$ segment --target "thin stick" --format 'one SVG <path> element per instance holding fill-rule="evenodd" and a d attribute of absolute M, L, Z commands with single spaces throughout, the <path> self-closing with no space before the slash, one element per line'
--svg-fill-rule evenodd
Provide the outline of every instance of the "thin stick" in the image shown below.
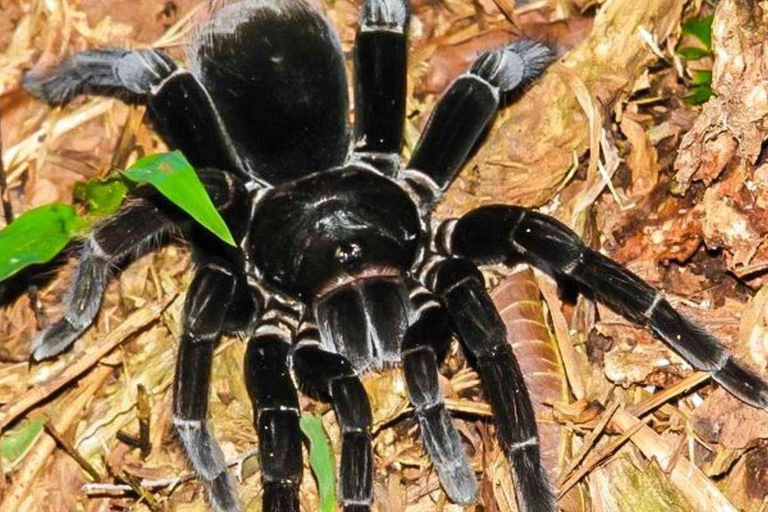
<path fill-rule="evenodd" d="M 162 508 L 156 498 L 146 489 L 141 486 L 139 480 L 135 477 L 124 470 L 119 477 L 119 479 L 127 483 L 132 490 L 139 495 L 140 498 L 138 502 L 144 501 L 148 507 L 153 512 L 162 512 Z"/>
<path fill-rule="evenodd" d="M 654 410 L 678 396 L 687 392 L 691 389 L 708 380 L 710 377 L 709 373 L 696 371 L 676 384 L 659 392 L 649 396 L 642 401 L 626 408 L 627 412 L 639 418 L 643 417 Z M 591 428 L 596 425 L 595 420 L 591 420 L 581 425 L 585 428 Z"/>
<path fill-rule="evenodd" d="M 594 444 L 602 433 L 615 413 L 621 405 L 620 401 L 616 401 L 604 412 L 595 428 L 585 438 L 582 446 L 579 451 L 569 462 L 562 472 L 560 480 L 559 487 L 562 487 L 564 482 L 567 481 L 571 474 L 592 448 Z"/>
<path fill-rule="evenodd" d="M 32 449 L 25 458 L 21 466 L 15 474 L 13 481 L 0 506 L 0 510 L 9 511 L 21 510 L 21 504 L 29 494 L 29 488 L 36 479 L 39 472 L 45 465 L 46 461 L 56 447 L 56 441 L 50 436 L 40 436 Z M 52 422 L 56 429 L 62 431 L 67 431 L 79 417 L 83 409 L 91 398 L 103 385 L 115 368 L 104 365 L 99 367 L 86 378 L 82 388 L 76 388 L 66 395 L 62 402 L 67 404 Z"/>
<path fill-rule="evenodd" d="M 618 410 L 611 424 L 626 432 L 640 426 L 636 433 L 630 438 L 647 459 L 656 459 L 660 466 L 669 476 L 670 481 L 675 485 L 691 504 L 695 510 L 706 510 L 714 512 L 733 512 L 737 510 L 714 484 L 703 473 L 697 466 L 684 457 L 675 458 L 675 450 L 671 447 L 657 434 L 640 420 L 625 410 Z"/>
<path fill-rule="evenodd" d="M 570 335 L 568 324 L 561 310 L 562 303 L 557 296 L 556 286 L 549 277 L 538 270 L 534 269 L 537 284 L 548 307 L 552 320 L 558 347 L 568 383 L 573 394 L 578 400 L 586 396 L 585 387 L 579 367 L 577 354 Z"/>
<path fill-rule="evenodd" d="M 50 421 L 46 421 L 44 424 L 44 428 L 47 432 L 61 448 L 77 462 L 86 473 L 97 482 L 102 480 L 102 476 L 62 435 Z"/>
<path fill-rule="evenodd" d="M 7 188 L 8 186 L 6 178 L 6 173 L 2 156 L 2 132 L 0 128 L 0 198 L 2 201 L 3 214 L 6 225 L 10 224 L 14 218 L 11 204 L 7 194 Z"/>
<path fill-rule="evenodd" d="M 36 388 L 24 394 L 19 400 L 11 402 L 0 410 L 0 433 L 4 430 L 8 425 L 32 407 L 46 400 L 53 394 L 97 365 L 99 361 L 127 339 L 134 333 L 156 320 L 179 294 L 171 294 L 162 301 L 153 303 L 149 306 L 134 313 L 112 331 L 100 342 L 85 349 L 81 355 L 69 366 L 63 370 L 57 375 Z M 14 510 L 1 508 L 1 510 Z"/>
<path fill-rule="evenodd" d="M 650 421 L 651 417 L 648 417 L 625 431 L 623 435 L 612 441 L 600 447 L 587 458 L 581 468 L 577 471 L 566 481 L 561 485 L 558 491 L 558 499 L 565 494 L 579 481 L 619 448 L 628 440 Z"/>
<path fill-rule="evenodd" d="M 149 454 L 151 450 L 150 427 L 151 411 L 148 394 L 145 387 L 139 383 L 137 395 L 137 414 L 139 422 L 139 432 L 138 436 L 134 436 L 122 430 L 117 432 L 117 438 L 124 443 L 140 449 L 142 458 L 146 458 Z"/>
<path fill-rule="evenodd" d="M 158 489 L 168 487 L 172 488 L 181 483 L 196 477 L 197 475 L 191 471 L 178 476 L 158 479 L 142 479 L 140 485 L 146 489 Z M 82 486 L 83 493 L 92 494 L 100 494 L 105 493 L 116 494 L 134 491 L 130 485 L 123 484 L 87 483 Z M 247 459 L 259 455 L 259 449 L 257 448 L 243 453 L 227 461 L 225 466 L 230 467 L 240 465 Z"/>
<path fill-rule="evenodd" d="M 627 408 L 627 412 L 635 416 L 642 417 L 677 396 L 686 392 L 709 379 L 711 374 L 704 372 L 695 372 L 674 385 L 650 396 L 649 398 Z"/>

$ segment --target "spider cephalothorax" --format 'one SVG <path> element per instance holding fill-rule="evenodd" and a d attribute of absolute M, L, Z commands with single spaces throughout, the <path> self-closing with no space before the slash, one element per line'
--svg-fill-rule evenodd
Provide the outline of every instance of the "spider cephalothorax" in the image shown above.
<path fill-rule="evenodd" d="M 298 391 L 332 402 L 341 428 L 340 497 L 346 511 L 367 511 L 372 501 L 371 409 L 359 375 L 392 364 L 403 364 L 410 399 L 427 449 L 449 498 L 462 504 L 475 500 L 477 484 L 441 395 L 437 370 L 453 334 L 457 334 L 481 378 L 495 417 L 498 437 L 514 472 L 519 507 L 528 511 L 555 511 L 555 498 L 540 461 L 535 418 L 522 376 L 506 338 L 505 328 L 486 291 L 478 264 L 522 259 L 592 290 L 594 295 L 638 323 L 645 324 L 700 369 L 749 404 L 767 408 L 768 385 L 733 360 L 719 342 L 676 312 L 660 294 L 622 266 L 586 247 L 571 230 L 549 216 L 516 206 L 489 206 L 433 227 L 429 216 L 495 114 L 502 96 L 539 75 L 551 58 L 548 48 L 527 40 L 479 56 L 468 72 L 456 79 L 439 102 L 408 164 L 399 165 L 405 108 L 408 7 L 406 0 L 364 0 L 356 46 L 355 126 L 351 136 L 347 124 L 348 103 L 343 54 L 334 31 L 319 11 L 300 0 L 239 0 L 216 11 L 191 44 L 191 71 L 185 71 L 159 51 L 95 50 L 74 55 L 50 73 L 26 76 L 26 89 L 51 103 L 62 103 L 81 93 L 107 94 L 146 104 L 154 127 L 169 145 L 186 153 L 239 244 L 232 249 L 194 225 L 178 210 L 155 195 L 136 199 L 95 229 L 84 245 L 65 317 L 41 334 L 32 346 L 34 359 L 50 358 L 67 348 L 94 322 L 113 264 L 164 232 L 181 227 L 193 249 L 197 271 L 188 293 L 174 388 L 173 419 L 186 453 L 205 484 L 216 510 L 237 511 L 239 503 L 219 448 L 207 425 L 208 388 L 214 347 L 222 334 L 238 332 L 248 337 L 244 376 L 254 407 L 262 466 L 265 511 L 298 511 L 298 489 L 302 468 Z"/>

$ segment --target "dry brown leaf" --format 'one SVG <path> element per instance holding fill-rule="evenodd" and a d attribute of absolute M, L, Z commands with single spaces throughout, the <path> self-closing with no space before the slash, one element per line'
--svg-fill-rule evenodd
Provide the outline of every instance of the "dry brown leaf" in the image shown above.
<path fill-rule="evenodd" d="M 625 160 L 632 174 L 632 187 L 629 195 L 634 198 L 644 198 L 655 188 L 659 179 L 658 156 L 657 150 L 652 144 L 643 126 L 629 115 L 625 114 L 621 120 L 620 127 L 631 147 L 630 153 Z"/>
<path fill-rule="evenodd" d="M 512 347 L 521 369 L 537 415 L 541 447 L 542 462 L 552 481 L 556 481 L 563 464 L 568 446 L 566 433 L 563 427 L 552 420 L 547 421 L 543 419 L 552 416 L 552 408 L 544 405 L 568 401 L 569 395 L 565 372 L 556 341 L 547 323 L 545 306 L 533 273 L 528 266 L 523 266 L 505 279 L 492 291 L 491 296 L 506 327 L 508 340 Z"/>

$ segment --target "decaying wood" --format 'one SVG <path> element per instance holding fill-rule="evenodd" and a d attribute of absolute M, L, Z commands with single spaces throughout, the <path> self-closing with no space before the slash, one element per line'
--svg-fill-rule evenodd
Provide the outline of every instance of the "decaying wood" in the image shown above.
<path fill-rule="evenodd" d="M 718 3 L 712 30 L 714 61 L 712 72 L 712 89 L 716 95 L 704 107 L 692 130 L 683 138 L 675 165 L 677 192 L 684 192 L 693 181 L 700 180 L 708 183 L 717 178 L 729 162 L 736 156 L 751 164 L 756 163 L 768 130 L 768 1 L 725 0 Z"/>

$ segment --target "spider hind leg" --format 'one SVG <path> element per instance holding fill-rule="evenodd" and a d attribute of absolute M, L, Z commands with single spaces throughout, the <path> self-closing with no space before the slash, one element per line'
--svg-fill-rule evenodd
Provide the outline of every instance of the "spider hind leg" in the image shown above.
<path fill-rule="evenodd" d="M 715 338 L 675 310 L 661 294 L 633 273 L 607 257 L 586 247 L 574 232 L 554 218 L 520 207 L 498 205 L 483 207 L 469 213 L 457 221 L 449 221 L 440 228 L 439 243 L 447 254 L 467 257 L 480 261 L 513 257 L 522 257 L 551 274 L 572 279 L 593 291 L 598 298 L 628 318 L 649 328 L 697 369 L 709 372 L 715 380 L 741 400 L 756 407 L 768 410 L 768 382 L 735 361 L 722 344 Z"/>
<path fill-rule="evenodd" d="M 238 151 L 235 147 L 208 92 L 194 75 L 180 68 L 165 54 L 156 50 L 131 51 L 120 49 L 101 49 L 74 54 L 53 69 L 24 75 L 24 86 L 30 94 L 51 104 L 57 105 L 64 104 L 81 94 L 92 94 L 118 98 L 128 102 L 147 105 L 149 119 L 156 130 L 172 148 L 180 149 L 196 168 L 213 167 L 247 176 L 248 172 Z"/>
<path fill-rule="evenodd" d="M 408 0 L 366 0 L 361 11 L 360 24 L 355 43 L 355 144 L 353 157 L 369 162 L 389 176 L 394 176 L 399 168 L 399 152 L 403 136 L 406 103 L 407 65 L 407 28 L 409 16 Z"/>
<path fill-rule="evenodd" d="M 100 49 L 74 54 L 52 70 L 25 74 L 23 82 L 25 89 L 34 96 L 56 105 L 67 103 L 76 96 L 82 94 L 99 94 L 118 97 L 130 101 L 138 101 L 150 93 L 152 88 L 172 74 L 177 68 L 176 64 L 164 53 L 154 50 L 130 51 L 119 49 Z"/>
<path fill-rule="evenodd" d="M 537 428 L 533 407 L 519 366 L 507 340 L 505 326 L 486 290 L 482 275 L 471 261 L 464 259 L 449 259 L 438 263 L 428 272 L 427 279 L 443 301 L 464 346 L 470 355 L 479 374 L 488 400 L 492 409 L 497 430 L 496 435 L 511 465 L 515 478 L 518 507 L 524 512 L 555 512 L 557 508 L 553 492 L 541 462 Z"/>

